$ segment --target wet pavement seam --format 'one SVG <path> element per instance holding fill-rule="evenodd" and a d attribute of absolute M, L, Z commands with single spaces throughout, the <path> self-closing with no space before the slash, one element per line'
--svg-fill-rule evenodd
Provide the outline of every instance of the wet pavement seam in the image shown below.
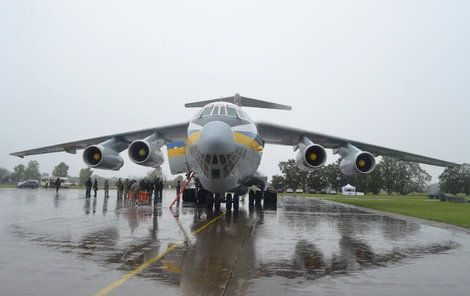
<path fill-rule="evenodd" d="M 254 227 L 256 227 L 257 218 L 253 218 L 250 222 L 246 224 L 247 228 L 252 228 L 248 231 L 246 231 L 242 241 L 240 245 L 240 247 L 238 251 L 233 265 L 223 292 L 222 296 L 225 296 L 230 285 L 230 283 L 233 277 L 233 273 L 240 257 L 241 251 L 242 251 L 248 236 L 248 235 L 252 233 Z"/>

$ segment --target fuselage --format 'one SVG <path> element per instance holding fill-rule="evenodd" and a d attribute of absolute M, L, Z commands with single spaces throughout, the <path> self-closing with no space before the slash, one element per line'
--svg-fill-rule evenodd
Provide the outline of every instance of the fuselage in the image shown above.
<path fill-rule="evenodd" d="M 255 124 L 241 108 L 234 104 L 223 102 L 215 102 L 207 105 L 199 111 L 189 124 L 185 148 L 186 158 L 190 169 L 194 172 L 204 188 L 214 193 L 220 193 L 237 191 L 237 188 L 246 186 L 248 179 L 257 172 L 261 159 L 263 148 L 263 144 L 260 138 Z"/>

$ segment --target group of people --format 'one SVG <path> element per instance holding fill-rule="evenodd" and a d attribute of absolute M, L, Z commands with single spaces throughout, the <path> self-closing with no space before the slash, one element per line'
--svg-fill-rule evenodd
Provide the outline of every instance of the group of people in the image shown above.
<path fill-rule="evenodd" d="M 94 196 L 96 199 L 97 195 L 98 187 L 98 181 L 96 177 L 93 182 L 90 177 L 85 183 L 86 191 L 86 198 L 90 198 L 91 196 L 91 191 L 93 187 L 94 192 Z M 109 183 L 107 179 L 104 181 L 103 190 L 104 188 L 105 198 L 107 198 L 109 197 Z"/>
<path fill-rule="evenodd" d="M 141 191 L 148 192 L 149 194 L 149 200 L 151 200 L 153 193 L 155 201 L 160 202 L 162 201 L 162 194 L 164 185 L 162 178 L 156 178 L 152 180 L 145 178 L 139 181 L 126 179 L 123 182 L 120 177 L 116 183 L 117 191 L 117 195 L 118 199 L 122 199 L 124 197 L 128 197 L 130 191 L 135 199 Z"/>
<path fill-rule="evenodd" d="M 135 180 L 126 179 L 123 181 L 120 177 L 116 183 L 117 193 L 117 199 L 127 198 L 130 192 L 133 199 L 137 200 L 139 193 L 143 191 L 149 193 L 149 203 L 151 200 L 153 194 L 155 202 L 162 202 L 164 184 L 162 179 L 160 178 L 151 179 L 145 178 L 139 181 Z M 93 182 L 91 178 L 87 178 L 89 179 L 85 182 L 86 192 L 86 198 L 90 198 L 92 189 L 94 192 L 94 196 L 96 199 L 99 186 L 97 178 L 95 178 Z M 106 178 L 103 185 L 105 199 L 109 197 L 109 182 Z"/>

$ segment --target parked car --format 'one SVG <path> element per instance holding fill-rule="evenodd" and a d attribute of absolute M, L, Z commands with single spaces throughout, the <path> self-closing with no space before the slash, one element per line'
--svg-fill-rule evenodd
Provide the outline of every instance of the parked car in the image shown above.
<path fill-rule="evenodd" d="M 304 193 L 304 190 L 302 189 L 298 189 L 294 192 L 299 193 Z"/>
<path fill-rule="evenodd" d="M 39 182 L 36 180 L 25 180 L 27 181 L 20 182 L 17 184 L 17 188 L 28 188 L 37 189 L 39 186 Z"/>
<path fill-rule="evenodd" d="M 330 190 L 329 193 L 330 194 L 336 194 L 338 193 L 334 190 Z"/>
<path fill-rule="evenodd" d="M 286 191 L 286 193 L 293 193 L 293 189 L 289 188 L 287 188 Z"/>

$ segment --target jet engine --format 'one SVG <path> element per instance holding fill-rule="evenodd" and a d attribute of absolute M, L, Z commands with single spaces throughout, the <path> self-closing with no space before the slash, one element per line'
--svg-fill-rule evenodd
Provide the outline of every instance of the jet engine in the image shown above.
<path fill-rule="evenodd" d="M 163 164 L 164 158 L 162 151 L 159 149 L 163 146 L 164 142 L 161 140 L 154 141 L 150 137 L 144 140 L 137 140 L 131 143 L 128 149 L 129 158 L 135 163 L 141 165 L 149 167 L 157 167 Z"/>
<path fill-rule="evenodd" d="M 363 151 L 355 147 L 349 144 L 345 147 L 338 148 L 337 154 L 338 152 L 343 158 L 340 164 L 340 169 L 343 174 L 349 176 L 356 174 L 367 174 L 372 172 L 375 168 L 376 163 L 374 155 L 368 152 Z"/>
<path fill-rule="evenodd" d="M 313 144 L 311 141 L 306 138 L 304 138 L 298 147 L 300 150 L 296 157 L 296 164 L 300 170 L 305 171 L 310 171 L 320 167 L 324 165 L 327 159 L 326 151 L 322 146 L 317 144 Z"/>
<path fill-rule="evenodd" d="M 98 145 L 93 145 L 89 146 L 84 150 L 83 157 L 84 162 L 90 167 L 108 170 L 119 170 L 123 166 L 124 162 L 122 158 L 118 153 L 122 151 L 128 146 L 124 143 L 112 139 L 110 140 Z"/>

